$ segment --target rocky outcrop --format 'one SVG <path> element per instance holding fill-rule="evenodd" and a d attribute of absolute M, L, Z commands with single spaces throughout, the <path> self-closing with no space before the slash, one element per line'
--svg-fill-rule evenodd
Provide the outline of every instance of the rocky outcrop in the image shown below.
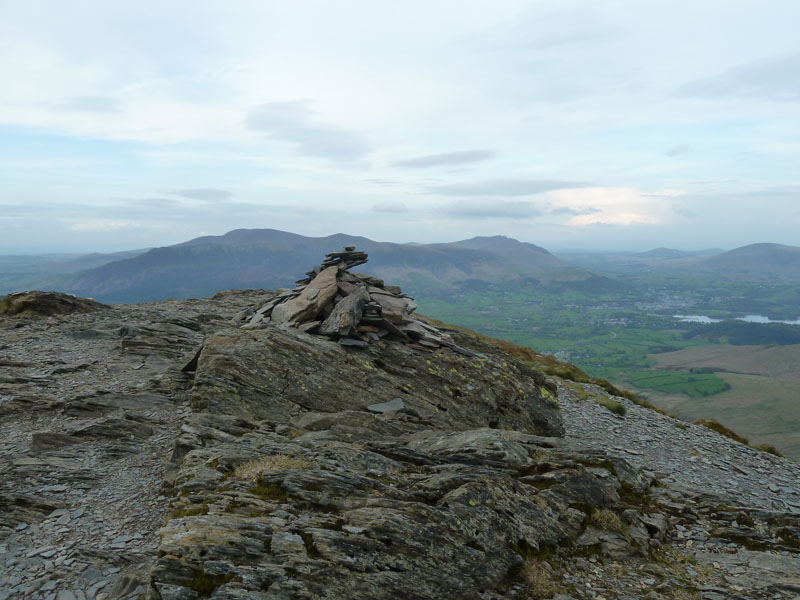
<path fill-rule="evenodd" d="M 619 503 L 621 491 L 643 495 L 652 481 L 619 459 L 562 448 L 563 425 L 558 408 L 556 384 L 526 364 L 466 335 L 429 329 L 446 344 L 420 345 L 392 332 L 388 325 L 417 326 L 406 299 L 362 279 L 349 283 L 346 261 L 350 248 L 311 272 L 301 291 L 269 298 L 249 319 L 251 326 L 207 339 L 198 358 L 192 393 L 193 416 L 184 424 L 173 455 L 172 497 L 152 577 L 151 598 L 398 598 L 496 598 L 527 595 L 519 574 L 530 556 L 577 542 L 590 512 Z M 336 337 L 355 334 L 368 301 L 383 307 L 375 316 L 385 335 L 363 336 L 360 345 L 343 344 Z M 646 532 L 638 547 L 621 538 L 613 547 L 632 553 L 649 551 L 650 538 Z M 317 319 L 328 308 L 319 336 L 302 330 L 303 324 Z M 334 301 L 333 290 L 347 292 Z"/>
<path fill-rule="evenodd" d="M 0 298 L 0 315 L 39 316 L 49 316 L 91 312 L 108 307 L 91 299 L 81 298 L 72 295 L 55 292 L 44 292 L 35 290 L 34 291 L 13 293 Z"/>
<path fill-rule="evenodd" d="M 793 598 L 800 584 L 800 476 L 794 464 L 615 397 L 626 410 L 613 413 L 592 398 L 606 393 L 595 386 L 551 379 L 497 348 L 490 340 L 440 327 L 434 333 L 448 343 L 429 346 L 392 334 L 365 336 L 363 316 L 386 318 L 359 305 L 376 282 L 343 282 L 342 259 L 319 269 L 336 267 L 338 297 L 314 333 L 288 322 L 243 328 L 232 318 L 299 295 L 258 291 L 221 293 L 210 299 L 121 306 L 74 315 L 0 320 L 0 598 L 86 599 L 469 598 L 705 598 Z M 355 333 L 323 334 L 320 325 L 335 314 L 331 328 L 357 322 Z"/>
<path fill-rule="evenodd" d="M 291 328 L 271 327 L 254 331 L 241 331 L 211 338 L 205 344 L 200 356 L 192 394 L 193 408 L 218 414 L 229 414 L 255 421 L 267 419 L 276 424 L 285 424 L 305 413 L 340 413 L 344 411 L 366 411 L 368 405 L 402 398 L 405 407 L 400 414 L 418 426 L 455 430 L 479 427 L 492 427 L 550 436 L 564 434 L 554 392 L 544 387 L 546 380 L 543 375 L 511 357 L 465 356 L 446 348 L 433 353 L 422 352 L 394 342 L 377 342 L 364 349 L 352 348 Z"/>

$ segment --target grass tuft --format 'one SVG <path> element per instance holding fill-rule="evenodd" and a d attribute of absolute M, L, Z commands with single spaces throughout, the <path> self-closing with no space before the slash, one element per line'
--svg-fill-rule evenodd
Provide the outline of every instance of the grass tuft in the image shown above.
<path fill-rule="evenodd" d="M 606 408 L 615 414 L 622 416 L 626 415 L 626 408 L 619 402 L 610 398 L 606 397 L 595 397 L 595 402 Z"/>
<path fill-rule="evenodd" d="M 775 446 L 768 444 L 760 444 L 754 447 L 758 449 L 782 458 L 786 458 L 786 456 L 778 450 Z"/>
<path fill-rule="evenodd" d="M 285 491 L 278 484 L 271 484 L 267 485 L 259 485 L 249 489 L 248 492 L 249 492 L 257 496 L 263 500 L 270 502 L 285 503 L 287 499 Z"/>
<path fill-rule="evenodd" d="M 275 471 L 295 469 L 309 469 L 311 464 L 303 458 L 280 454 L 275 455 L 270 455 L 260 456 L 238 466 L 234 469 L 233 476 L 238 479 L 251 480 L 257 482 L 265 471 Z"/>
<path fill-rule="evenodd" d="M 672 588 L 669 593 L 669 600 L 699 600 L 701 597 L 698 591 L 690 588 Z"/>
<path fill-rule="evenodd" d="M 195 575 L 192 581 L 187 584 L 187 587 L 197 592 L 200 597 L 210 597 L 215 590 L 222 585 L 231 581 L 235 576 L 231 573 L 224 575 L 209 575 L 203 571 L 201 571 Z"/>
<path fill-rule="evenodd" d="M 750 441 L 746 438 L 737 434 L 714 419 L 706 418 L 694 420 L 693 424 L 704 426 L 722 435 L 740 443 L 748 445 Z"/>
<path fill-rule="evenodd" d="M 620 518 L 616 513 L 608 509 L 595 509 L 589 516 L 588 523 L 599 529 L 606 531 L 611 531 L 626 535 L 628 531 L 628 527 Z"/>
<path fill-rule="evenodd" d="M 525 561 L 521 570 L 521 574 L 525 587 L 524 592 L 522 597 L 528 600 L 543 600 L 551 598 L 560 591 L 560 587 L 550 567 L 545 562 L 529 556 Z"/>
<path fill-rule="evenodd" d="M 186 517 L 205 515 L 209 512 L 208 501 L 204 501 L 202 505 L 190 505 L 180 508 L 173 513 L 171 517 L 176 519 Z"/>

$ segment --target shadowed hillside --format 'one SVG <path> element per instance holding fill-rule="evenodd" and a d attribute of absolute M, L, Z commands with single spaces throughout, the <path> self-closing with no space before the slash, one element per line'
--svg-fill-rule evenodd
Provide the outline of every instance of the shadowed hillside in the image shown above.
<path fill-rule="evenodd" d="M 800 280 L 800 247 L 769 243 L 759 243 L 742 247 L 714 256 L 704 259 L 695 264 L 695 268 L 702 271 L 712 271 L 716 273 L 739 279 L 752 280 L 770 280 L 776 278 L 795 281 Z"/>
<path fill-rule="evenodd" d="M 65 283 L 62 288 L 68 292 L 114 302 L 158 300 L 170 297 L 185 297 L 209 295 L 220 289 L 277 287 L 287 284 L 332 248 L 354 245 L 370 254 L 370 267 L 378 275 L 401 283 L 410 293 L 447 294 L 466 289 L 481 289 L 499 282 L 561 280 L 582 281 L 591 275 L 587 272 L 572 268 L 542 248 L 504 237 L 480 238 L 447 244 L 403 244 L 376 242 L 363 237 L 338 234 L 320 238 L 312 238 L 270 229 L 233 230 L 222 236 L 206 236 L 168 247 L 157 248 L 131 259 L 114 262 L 87 271 Z"/>

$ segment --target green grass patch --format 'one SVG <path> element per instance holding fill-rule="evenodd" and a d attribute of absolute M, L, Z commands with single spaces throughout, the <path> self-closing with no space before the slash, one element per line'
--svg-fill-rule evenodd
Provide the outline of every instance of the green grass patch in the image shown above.
<path fill-rule="evenodd" d="M 775 446 L 768 444 L 758 444 L 755 448 L 782 458 L 785 458 L 785 455 L 778 450 Z"/>
<path fill-rule="evenodd" d="M 730 385 L 724 380 L 712 372 L 684 371 L 662 370 L 629 371 L 625 375 L 626 380 L 636 388 L 652 390 L 662 394 L 684 394 L 693 398 L 706 397 L 721 393 L 730 389 Z"/>
<path fill-rule="evenodd" d="M 277 484 L 271 484 L 267 485 L 260 485 L 250 488 L 248 491 L 253 494 L 264 500 L 271 502 L 283 503 L 286 502 L 287 497 L 285 491 Z"/>
<path fill-rule="evenodd" d="M 611 412 L 620 416 L 624 416 L 627 412 L 624 406 L 619 402 L 607 397 L 595 396 L 594 401 L 604 407 L 611 411 Z"/>
<path fill-rule="evenodd" d="M 706 418 L 695 420 L 693 424 L 704 426 L 718 433 L 745 445 L 749 445 L 749 440 L 746 438 L 737 434 L 714 419 Z"/>
<path fill-rule="evenodd" d="M 201 505 L 196 506 L 192 505 L 179 509 L 174 513 L 173 518 L 179 518 L 193 516 L 203 515 L 208 514 L 209 510 L 206 502 Z"/>
<path fill-rule="evenodd" d="M 210 575 L 201 570 L 186 586 L 197 592 L 200 597 L 210 597 L 215 590 L 222 585 L 229 582 L 234 579 L 234 574 L 230 573 L 223 575 Z"/>

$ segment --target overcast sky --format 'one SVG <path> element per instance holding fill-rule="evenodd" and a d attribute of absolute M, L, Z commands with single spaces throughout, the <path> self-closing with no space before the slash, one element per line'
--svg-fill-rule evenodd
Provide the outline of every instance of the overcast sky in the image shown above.
<path fill-rule="evenodd" d="M 505 234 L 552 249 L 730 248 L 763 240 L 800 246 L 800 4 L 797 0 L 556 0 L 293 1 L 3 0 L 0 11 L 0 253 L 119 250 L 164 245 L 239 228 L 275 228 L 313 236 L 342 232 L 388 241 L 451 241 L 479 235 Z"/>

